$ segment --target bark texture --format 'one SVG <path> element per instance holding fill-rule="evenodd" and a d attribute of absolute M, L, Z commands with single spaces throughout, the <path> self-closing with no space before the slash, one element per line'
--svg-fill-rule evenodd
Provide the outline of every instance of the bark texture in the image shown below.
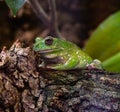
<path fill-rule="evenodd" d="M 120 112 L 120 74 L 113 73 L 109 73 L 103 70 L 93 69 L 86 69 L 82 70 L 80 69 L 65 71 L 60 71 L 41 69 L 37 67 L 38 62 L 39 63 L 38 59 L 38 55 L 34 53 L 30 47 L 23 48 L 23 43 L 16 41 L 10 49 L 8 52 L 4 47 L 0 55 L 1 62 L 0 63 L 0 112 Z"/>

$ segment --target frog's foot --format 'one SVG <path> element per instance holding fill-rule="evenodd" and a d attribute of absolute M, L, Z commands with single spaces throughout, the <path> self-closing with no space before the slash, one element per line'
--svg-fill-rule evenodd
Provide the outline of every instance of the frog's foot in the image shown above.
<path fill-rule="evenodd" d="M 92 63 L 86 66 L 89 68 L 92 68 L 103 69 L 102 66 L 101 61 L 97 59 L 94 59 Z"/>

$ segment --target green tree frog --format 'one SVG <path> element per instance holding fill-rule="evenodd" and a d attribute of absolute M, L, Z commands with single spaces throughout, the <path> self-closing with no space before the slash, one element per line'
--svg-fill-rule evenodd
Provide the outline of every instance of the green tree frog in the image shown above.
<path fill-rule="evenodd" d="M 85 68 L 91 66 L 89 67 L 97 68 L 101 68 L 101 65 L 99 60 L 94 60 L 88 55 L 79 48 L 78 46 L 71 42 L 64 40 L 62 40 L 58 38 L 54 38 L 50 36 L 49 36 L 45 38 L 37 37 L 35 40 L 35 42 L 33 46 L 33 50 L 40 53 L 40 58 L 44 61 L 40 64 L 39 65 L 40 67 L 53 69 L 58 70 L 66 70 L 78 68 Z"/>

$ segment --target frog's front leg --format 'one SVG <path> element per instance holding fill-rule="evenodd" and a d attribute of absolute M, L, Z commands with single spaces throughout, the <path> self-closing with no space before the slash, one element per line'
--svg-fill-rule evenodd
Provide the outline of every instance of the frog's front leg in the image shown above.
<path fill-rule="evenodd" d="M 50 67 L 51 69 L 60 70 L 66 70 L 73 69 L 78 65 L 79 61 L 78 59 L 74 58 L 69 58 L 69 60 L 68 60 L 63 64 L 58 64 L 54 66 Z"/>
<path fill-rule="evenodd" d="M 87 66 L 88 68 L 92 68 L 103 69 L 102 65 L 100 60 L 96 59 L 94 59 L 92 63 Z"/>

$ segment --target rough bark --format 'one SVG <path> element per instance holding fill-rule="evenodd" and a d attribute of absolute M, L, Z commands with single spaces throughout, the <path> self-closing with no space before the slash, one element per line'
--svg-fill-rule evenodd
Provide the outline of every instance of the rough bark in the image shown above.
<path fill-rule="evenodd" d="M 18 41 L 16 41 L 10 49 L 8 52 L 4 47 L 0 55 L 1 62 L 0 63 L 0 112 L 120 112 L 120 74 L 113 73 L 109 73 L 103 70 L 95 69 L 83 69 L 85 70 L 80 69 L 64 71 L 59 71 L 43 69 L 38 68 L 37 64 L 39 63 L 38 59 L 38 55 L 34 53 L 30 47 L 22 48 L 22 43 Z"/>

